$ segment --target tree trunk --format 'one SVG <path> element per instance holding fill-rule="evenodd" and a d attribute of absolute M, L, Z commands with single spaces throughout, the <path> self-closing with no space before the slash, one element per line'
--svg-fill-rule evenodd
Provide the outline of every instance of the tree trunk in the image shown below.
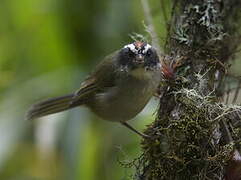
<path fill-rule="evenodd" d="M 225 167 L 229 164 L 233 154 L 235 151 L 239 156 L 239 147 L 238 143 L 241 132 L 238 125 L 241 115 L 241 107 L 222 103 L 221 98 L 225 91 L 225 87 L 227 83 L 227 76 L 228 62 L 233 56 L 240 42 L 239 29 L 240 22 L 241 0 L 175 0 L 173 3 L 172 14 L 165 47 L 165 53 L 169 55 L 163 56 L 163 82 L 160 88 L 160 104 L 156 120 L 144 132 L 153 138 L 142 141 L 143 154 L 139 159 L 136 174 L 136 179 L 154 180 L 193 179 L 228 179 L 227 171 Z"/>

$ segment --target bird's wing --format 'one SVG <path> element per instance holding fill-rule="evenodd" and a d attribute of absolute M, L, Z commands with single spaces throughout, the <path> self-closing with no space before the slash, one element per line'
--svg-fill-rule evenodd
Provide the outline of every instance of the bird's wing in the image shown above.
<path fill-rule="evenodd" d="M 98 88 L 97 82 L 96 78 L 92 77 L 88 77 L 87 79 L 82 82 L 80 87 L 75 93 L 74 99 L 75 98 L 80 99 L 81 97 L 85 97 L 95 92 Z"/>
<path fill-rule="evenodd" d="M 96 67 L 95 71 L 92 72 L 89 77 L 86 78 L 81 84 L 80 88 L 75 92 L 75 96 L 73 98 L 73 103 L 77 101 L 81 101 L 86 99 L 90 96 L 97 93 L 98 92 L 104 91 L 104 89 L 115 86 L 115 80 L 116 72 L 115 63 L 111 62 L 116 60 L 112 59 L 115 57 L 117 52 L 114 52 L 114 53 L 108 56 Z"/>

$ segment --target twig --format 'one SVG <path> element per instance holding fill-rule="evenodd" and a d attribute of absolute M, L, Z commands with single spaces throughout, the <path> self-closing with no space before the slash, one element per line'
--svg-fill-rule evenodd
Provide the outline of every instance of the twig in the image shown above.
<path fill-rule="evenodd" d="M 175 23 L 171 22 L 174 21 L 175 16 L 174 15 L 178 1 L 179 0 L 174 0 L 171 11 L 171 16 L 169 17 L 172 17 L 170 21 L 172 21 L 167 25 L 167 37 L 170 37 L 165 39 L 167 40 L 166 41 L 164 47 L 166 51 L 167 47 L 167 46 L 169 42 L 169 39 L 171 37 L 171 33 L 172 25 Z"/>
<path fill-rule="evenodd" d="M 150 8 L 148 2 L 148 0 L 141 0 L 141 2 L 143 9 L 144 13 L 147 23 L 148 30 L 150 34 L 152 41 L 153 46 L 156 48 L 159 55 L 163 55 L 162 54 L 160 47 L 157 33 L 156 33 L 152 19 L 151 13 L 150 12 Z"/>
<path fill-rule="evenodd" d="M 240 90 L 241 80 L 239 80 L 238 86 L 235 91 L 235 94 L 233 99 L 232 104 L 236 103 L 239 93 Z"/>
<path fill-rule="evenodd" d="M 162 8 L 163 18 L 165 22 L 166 27 L 168 27 L 168 20 L 167 14 L 166 10 L 167 12 L 166 7 L 166 2 L 164 0 L 160 0 L 161 8 Z"/>
<path fill-rule="evenodd" d="M 228 89 L 227 93 L 226 102 L 224 103 L 228 104 L 229 100 L 230 92 L 230 85 L 228 85 Z"/>

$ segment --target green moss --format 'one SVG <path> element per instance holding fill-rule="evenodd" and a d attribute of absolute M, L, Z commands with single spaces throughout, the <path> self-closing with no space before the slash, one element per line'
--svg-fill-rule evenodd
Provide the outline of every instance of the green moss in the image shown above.
<path fill-rule="evenodd" d="M 220 145 L 220 136 L 216 135 L 220 131 L 219 122 L 222 120 L 226 121 L 231 113 L 233 112 L 233 107 L 213 102 L 211 96 L 202 96 L 194 90 L 182 89 L 179 91 L 174 93 L 175 100 L 178 105 L 177 109 L 168 116 L 156 120 L 152 125 L 148 127 L 145 133 L 153 137 L 153 140 L 146 139 L 142 142 L 142 146 L 144 153 L 138 166 L 138 177 L 142 176 L 144 179 L 157 180 L 166 179 L 164 180 L 183 179 L 214 179 L 224 173 L 224 168 L 229 158 L 230 154 L 233 149 L 234 144 Z M 240 106 L 235 108 L 240 109 Z"/>

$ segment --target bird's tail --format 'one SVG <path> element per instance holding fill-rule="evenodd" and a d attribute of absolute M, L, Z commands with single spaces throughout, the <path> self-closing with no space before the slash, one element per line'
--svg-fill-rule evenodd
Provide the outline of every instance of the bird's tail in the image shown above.
<path fill-rule="evenodd" d="M 26 115 L 26 119 L 29 120 L 44 116 L 51 114 L 57 113 L 63 111 L 73 108 L 82 104 L 84 104 L 79 101 L 73 101 L 75 94 L 69 94 L 71 95 L 67 95 L 55 98 L 49 99 L 33 105 L 32 106 L 29 110 Z"/>

